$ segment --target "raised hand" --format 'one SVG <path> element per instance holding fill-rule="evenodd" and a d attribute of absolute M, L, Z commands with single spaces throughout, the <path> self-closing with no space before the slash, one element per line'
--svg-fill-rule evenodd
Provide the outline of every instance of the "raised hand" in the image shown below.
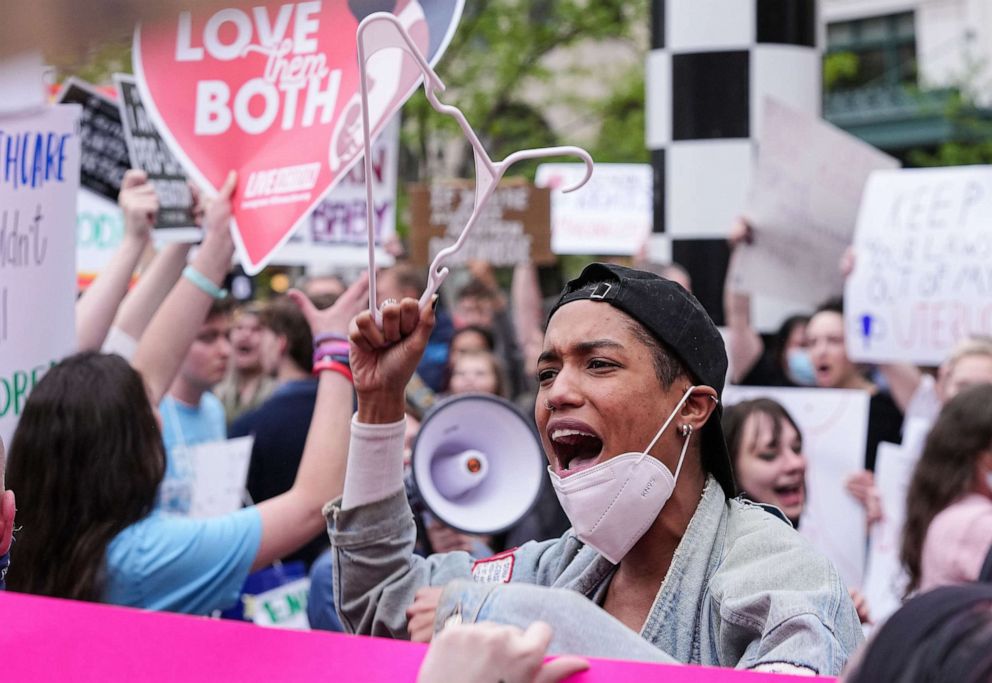
<path fill-rule="evenodd" d="M 290 290 L 287 294 L 300 309 L 307 321 L 314 337 L 324 334 L 335 334 L 346 335 L 352 319 L 367 307 L 369 279 L 367 271 L 363 273 L 344 293 L 342 293 L 331 307 L 323 310 L 317 309 L 307 296 L 299 290 Z"/>
<path fill-rule="evenodd" d="M 124 174 L 118 199 L 118 204 L 122 211 L 124 219 L 125 237 L 138 239 L 144 242 L 149 238 L 159 209 L 159 201 L 153 185 L 148 180 L 147 174 L 143 170 L 131 169 Z"/>
<path fill-rule="evenodd" d="M 405 388 L 422 356 L 435 322 L 434 307 L 428 306 L 421 312 L 416 299 L 406 298 L 401 303 L 387 302 L 382 308 L 382 328 L 377 327 L 370 311 L 364 311 L 352 321 L 349 332 L 351 345 L 350 360 L 358 401 L 358 422 L 369 424 L 396 422 L 404 418 Z"/>

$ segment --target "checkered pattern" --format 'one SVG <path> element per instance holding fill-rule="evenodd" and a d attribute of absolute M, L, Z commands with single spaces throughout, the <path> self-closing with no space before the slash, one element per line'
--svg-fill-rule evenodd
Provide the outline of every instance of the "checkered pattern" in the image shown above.
<path fill-rule="evenodd" d="M 821 95 L 821 61 L 817 50 L 816 0 L 652 0 L 652 49 L 647 61 L 647 139 L 655 175 L 654 254 L 667 254 L 689 270 L 698 297 L 720 324 L 722 320 L 722 289 L 727 260 L 725 237 L 733 219 L 744 207 L 763 100 L 768 95 L 796 108 L 819 115 Z"/>

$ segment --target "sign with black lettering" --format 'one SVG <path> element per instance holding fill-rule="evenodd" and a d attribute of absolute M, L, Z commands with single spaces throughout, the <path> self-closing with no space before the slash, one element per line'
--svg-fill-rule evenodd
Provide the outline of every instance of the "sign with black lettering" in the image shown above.
<path fill-rule="evenodd" d="M 134 167 L 145 171 L 158 196 L 159 210 L 155 227 L 159 232 L 156 237 L 177 241 L 194 241 L 200 238 L 200 230 L 194 225 L 191 214 L 193 198 L 186 177 L 180 164 L 168 147 L 145 110 L 134 77 L 126 74 L 114 74 L 114 81 L 118 88 L 120 113 L 125 141 Z"/>
<path fill-rule="evenodd" d="M 116 104 L 112 99 L 89 84 L 71 77 L 65 82 L 56 99 L 60 103 L 74 103 L 82 105 L 80 132 L 82 148 L 80 184 L 116 203 L 124 173 L 130 168 L 130 159 L 124 138 L 120 113 Z"/>

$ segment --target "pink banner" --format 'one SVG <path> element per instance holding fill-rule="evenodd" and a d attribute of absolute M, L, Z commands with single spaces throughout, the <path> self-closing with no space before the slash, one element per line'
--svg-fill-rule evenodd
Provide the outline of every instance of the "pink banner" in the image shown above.
<path fill-rule="evenodd" d="M 218 680 L 255 681 L 360 681 L 364 683 L 413 682 L 427 647 L 407 642 L 316 632 L 300 632 L 261 628 L 248 624 L 0 592 L 0 679 L 7 681 L 92 681 L 96 683 L 131 680 L 193 683 Z M 592 659 L 590 670 L 569 679 L 572 683 L 643 683 L 650 680 L 677 683 L 783 683 L 787 677 L 711 668 L 670 666 Z M 834 679 L 795 679 L 824 683 Z"/>

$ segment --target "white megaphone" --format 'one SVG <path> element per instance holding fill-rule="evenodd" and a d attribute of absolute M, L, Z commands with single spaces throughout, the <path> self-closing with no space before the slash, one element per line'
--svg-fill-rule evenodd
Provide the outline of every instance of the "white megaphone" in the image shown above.
<path fill-rule="evenodd" d="M 444 524 L 461 532 L 475 535 L 500 533 L 513 526 L 530 512 L 539 497 L 546 464 L 542 446 L 532 426 L 511 403 L 495 396 L 482 394 L 463 394 L 440 401 L 426 414 L 414 443 L 411 460 L 411 473 L 414 495 L 427 510 Z"/>

